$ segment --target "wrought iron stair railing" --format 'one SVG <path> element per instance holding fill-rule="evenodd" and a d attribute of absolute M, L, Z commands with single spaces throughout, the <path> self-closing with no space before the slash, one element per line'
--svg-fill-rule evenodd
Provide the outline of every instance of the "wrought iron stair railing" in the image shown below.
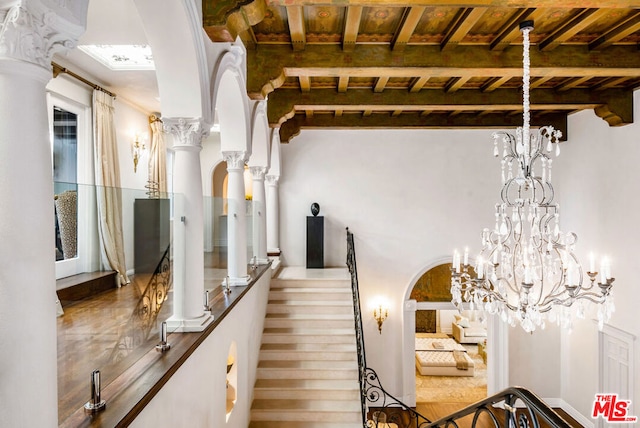
<path fill-rule="evenodd" d="M 479 425 L 484 427 L 492 425 L 496 428 L 540 428 L 542 420 L 549 426 L 556 428 L 568 428 L 572 427 L 559 414 L 529 390 L 519 387 L 511 387 L 438 420 L 431 421 L 387 392 L 383 387 L 375 370 L 367 367 L 362 322 L 354 239 L 353 233 L 347 227 L 347 266 L 350 272 L 351 279 L 358 362 L 363 428 L 387 428 L 396 426 L 400 428 L 458 428 L 461 419 L 472 416 L 471 428 Z M 463 426 L 469 426 L 466 421 Z"/>
<path fill-rule="evenodd" d="M 362 323 L 362 317 L 359 293 L 354 237 L 347 227 L 347 266 L 350 272 L 351 278 L 352 291 L 358 361 L 363 427 L 386 427 L 379 418 L 372 415 L 373 419 L 369 420 L 368 409 L 375 409 L 374 412 L 383 412 L 387 418 L 387 422 L 393 422 L 400 427 L 420 426 L 420 424 L 429 423 L 429 420 L 390 394 L 383 388 L 375 371 L 367 366 Z M 394 414 L 402 413 L 404 419 L 409 418 L 408 424 L 399 425 L 395 420 Z"/>

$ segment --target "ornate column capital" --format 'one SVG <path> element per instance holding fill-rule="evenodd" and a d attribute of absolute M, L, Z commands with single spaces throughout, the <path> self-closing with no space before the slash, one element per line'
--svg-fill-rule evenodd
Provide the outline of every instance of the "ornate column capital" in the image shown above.
<path fill-rule="evenodd" d="M 266 171 L 267 169 L 266 167 L 256 166 L 251 166 L 249 169 L 251 173 L 252 177 L 252 178 L 255 182 L 256 180 L 263 181 L 265 178 Z"/>
<path fill-rule="evenodd" d="M 174 138 L 173 150 L 194 151 L 200 151 L 202 148 L 201 142 L 208 134 L 208 130 L 204 126 L 204 121 L 200 118 L 164 118 L 163 116 L 164 131 L 172 135 Z"/>
<path fill-rule="evenodd" d="M 85 30 L 88 0 L 53 0 L 45 2 L 37 0 L 18 0 L 8 1 L 0 1 L 0 59 L 10 59 L 28 62 L 51 70 L 51 60 L 55 52 L 75 48 L 78 39 Z"/>
<path fill-rule="evenodd" d="M 246 151 L 223 151 L 222 154 L 224 160 L 227 164 L 227 171 L 234 170 L 244 170 L 244 165 L 247 159 L 248 159 L 248 155 Z"/>
<path fill-rule="evenodd" d="M 274 175 L 266 175 L 265 178 L 266 183 L 271 186 L 276 186 L 278 185 L 279 177 L 280 176 Z"/>

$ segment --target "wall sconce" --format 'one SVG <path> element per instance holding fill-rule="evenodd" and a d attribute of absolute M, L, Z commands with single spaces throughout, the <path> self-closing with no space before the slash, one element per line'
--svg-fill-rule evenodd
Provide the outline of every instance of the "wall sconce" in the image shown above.
<path fill-rule="evenodd" d="M 142 158 L 146 151 L 146 147 L 145 142 L 146 138 L 143 138 L 143 142 L 140 142 L 140 135 L 137 133 L 135 133 L 134 140 L 132 143 L 131 148 L 134 166 L 134 173 L 138 172 L 137 171 L 137 166 L 140 159 Z"/>
<path fill-rule="evenodd" d="M 373 315 L 375 320 L 377 321 L 379 333 L 381 334 L 382 325 L 385 320 L 387 319 L 388 315 L 388 308 L 383 306 L 381 303 L 378 308 L 374 308 Z"/>

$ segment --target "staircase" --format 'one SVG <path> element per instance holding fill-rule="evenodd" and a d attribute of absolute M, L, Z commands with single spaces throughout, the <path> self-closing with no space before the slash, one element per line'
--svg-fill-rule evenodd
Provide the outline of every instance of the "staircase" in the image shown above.
<path fill-rule="evenodd" d="M 344 274 L 335 269 L 323 279 L 321 269 L 311 274 L 317 278 L 296 278 L 284 268 L 277 278 L 272 279 L 252 406 L 250 428 L 313 428 L 330 426 L 334 428 L 351 428 L 362 427 L 362 417 L 359 391 L 357 358 L 351 286 L 348 272 L 344 268 Z"/>

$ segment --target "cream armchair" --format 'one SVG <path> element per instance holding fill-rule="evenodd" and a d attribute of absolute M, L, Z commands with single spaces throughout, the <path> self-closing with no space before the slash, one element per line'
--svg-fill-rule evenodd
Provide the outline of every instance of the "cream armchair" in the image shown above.
<path fill-rule="evenodd" d="M 452 324 L 452 331 L 454 338 L 458 343 L 465 344 L 470 344 L 483 342 L 487 337 L 487 330 L 485 326 L 481 321 L 477 320 L 473 311 L 464 311 L 460 314 L 455 314 L 455 320 Z"/>

